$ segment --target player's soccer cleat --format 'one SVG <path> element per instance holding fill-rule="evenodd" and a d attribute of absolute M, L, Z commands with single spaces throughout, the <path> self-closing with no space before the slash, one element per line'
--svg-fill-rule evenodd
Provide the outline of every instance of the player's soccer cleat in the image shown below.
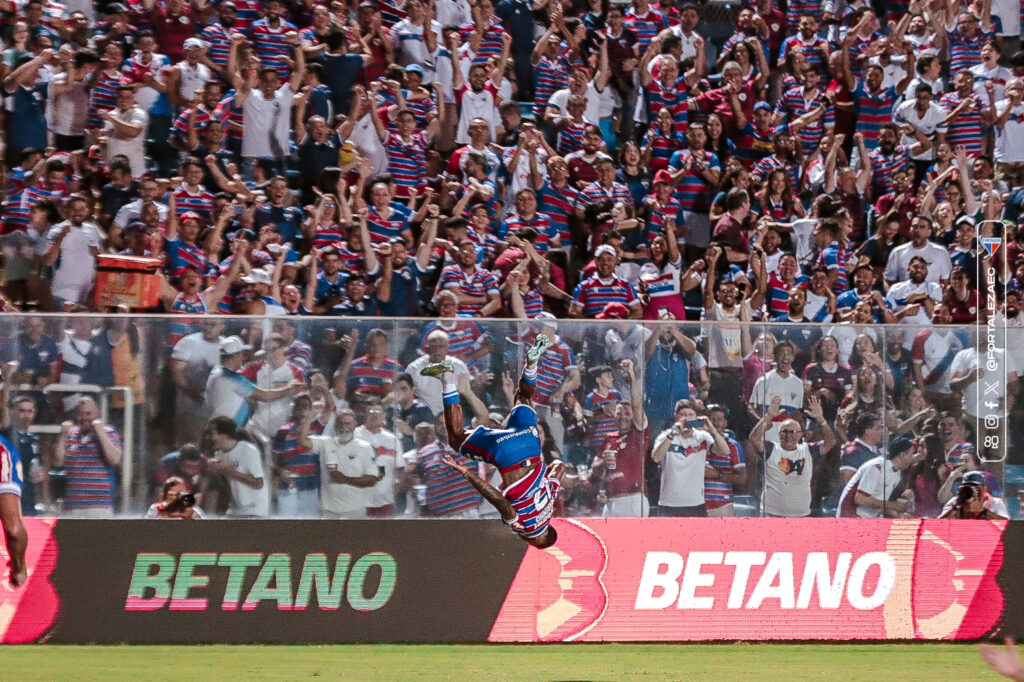
<path fill-rule="evenodd" d="M 441 378 L 445 372 L 454 373 L 455 370 L 454 365 L 451 359 L 446 359 L 441 362 L 429 365 L 423 368 L 419 373 L 423 376 Z"/>
<path fill-rule="evenodd" d="M 536 364 L 547 349 L 551 346 L 551 341 L 547 335 L 543 334 L 539 334 L 536 338 L 534 344 L 527 353 L 527 364 Z"/>

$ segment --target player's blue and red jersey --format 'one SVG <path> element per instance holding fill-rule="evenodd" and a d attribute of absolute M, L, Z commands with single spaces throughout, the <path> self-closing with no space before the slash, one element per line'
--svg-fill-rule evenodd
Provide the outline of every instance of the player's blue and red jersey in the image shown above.
<path fill-rule="evenodd" d="M 5 438 L 0 435 L 0 494 L 14 494 L 20 496 L 22 491 L 23 479 L 22 465 L 16 448 Z"/>
<path fill-rule="evenodd" d="M 537 537 L 545 532 L 554 508 L 559 482 L 548 478 L 542 455 L 537 414 L 530 405 L 518 404 L 510 412 L 504 428 L 498 429 L 479 426 L 470 433 L 460 448 L 460 453 L 472 459 L 494 465 L 502 472 L 523 468 L 533 467 L 526 476 L 510 484 L 502 493 L 518 516 L 504 522 L 524 537 Z"/>

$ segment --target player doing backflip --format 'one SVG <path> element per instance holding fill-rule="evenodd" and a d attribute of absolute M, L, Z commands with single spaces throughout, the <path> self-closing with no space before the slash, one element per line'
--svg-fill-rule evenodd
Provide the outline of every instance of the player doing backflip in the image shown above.
<path fill-rule="evenodd" d="M 23 478 L 22 467 L 17 450 L 6 438 L 0 436 L 0 524 L 2 524 L 9 558 L 8 565 L 10 570 L 9 579 L 11 586 L 18 587 L 24 583 L 28 576 L 25 556 L 28 540 L 27 532 L 22 519 L 21 506 L 22 482 Z"/>
<path fill-rule="evenodd" d="M 545 464 L 541 450 L 541 432 L 531 399 L 535 388 L 539 360 L 550 344 L 549 338 L 541 333 L 527 354 L 527 362 L 514 399 L 514 405 L 502 428 L 477 427 L 467 434 L 463 427 L 463 413 L 455 380 L 454 367 L 450 360 L 424 367 L 420 374 L 439 378 L 443 384 L 443 409 L 450 446 L 465 456 L 497 467 L 502 477 L 502 491 L 498 490 L 482 479 L 472 470 L 448 455 L 443 461 L 462 475 L 499 511 L 504 522 L 526 542 L 538 548 L 549 547 L 555 543 L 557 534 L 550 522 L 563 471 L 561 461 Z"/>

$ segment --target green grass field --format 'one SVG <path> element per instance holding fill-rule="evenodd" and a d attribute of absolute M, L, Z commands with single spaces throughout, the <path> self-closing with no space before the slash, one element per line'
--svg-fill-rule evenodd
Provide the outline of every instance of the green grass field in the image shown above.
<path fill-rule="evenodd" d="M 2 651 L 2 679 L 21 682 L 32 680 L 143 680 L 170 679 L 193 680 L 397 680 L 716 680 L 832 680 L 908 681 L 912 680 L 1001 679 L 983 665 L 975 645 L 945 644 L 868 645 L 783 645 L 738 643 L 717 645 L 413 645 L 249 646 L 8 646 Z"/>

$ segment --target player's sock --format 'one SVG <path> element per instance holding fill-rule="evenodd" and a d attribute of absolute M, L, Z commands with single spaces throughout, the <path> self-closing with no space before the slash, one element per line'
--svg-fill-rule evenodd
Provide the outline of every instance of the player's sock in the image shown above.
<path fill-rule="evenodd" d="M 536 363 L 530 364 L 529 363 L 525 366 L 521 381 L 530 385 L 535 385 L 538 372 L 538 367 Z"/>
<path fill-rule="evenodd" d="M 446 405 L 459 404 L 460 398 L 456 384 L 450 381 L 447 376 L 442 380 L 444 381 L 443 396 L 443 404 Z"/>

